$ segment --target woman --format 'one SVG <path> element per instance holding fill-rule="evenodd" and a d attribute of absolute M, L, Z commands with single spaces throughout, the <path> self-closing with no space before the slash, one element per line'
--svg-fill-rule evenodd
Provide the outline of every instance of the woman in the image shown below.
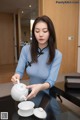
<path fill-rule="evenodd" d="M 12 76 L 11 81 L 15 83 L 16 81 L 17 83 L 17 79 L 22 79 L 23 74 L 26 67 L 26 71 L 30 78 L 29 81 L 30 85 L 27 86 L 31 91 L 29 95 L 27 97 L 28 100 L 31 100 L 35 102 L 36 106 L 40 106 L 39 105 L 41 101 L 43 96 L 45 91 L 48 95 L 49 94 L 49 90 L 53 85 L 54 87 L 55 82 L 57 79 L 58 74 L 61 62 L 62 56 L 61 52 L 60 51 L 56 49 L 56 39 L 55 30 L 52 22 L 50 18 L 49 17 L 44 15 L 45 16 L 37 17 L 33 25 L 32 32 L 32 41 L 30 45 L 25 45 L 22 49 L 19 60 L 16 70 L 14 75 Z M 42 92 L 43 90 L 44 92 Z"/>

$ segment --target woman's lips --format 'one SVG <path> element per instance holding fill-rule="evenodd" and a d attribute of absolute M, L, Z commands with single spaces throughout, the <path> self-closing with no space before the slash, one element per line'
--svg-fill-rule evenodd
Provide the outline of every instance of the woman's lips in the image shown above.
<path fill-rule="evenodd" d="M 43 41 L 45 39 L 40 39 L 38 40 Z"/>

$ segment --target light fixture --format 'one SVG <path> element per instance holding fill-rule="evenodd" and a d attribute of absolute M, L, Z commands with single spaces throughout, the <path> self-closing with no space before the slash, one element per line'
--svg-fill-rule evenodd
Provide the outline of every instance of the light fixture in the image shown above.
<path fill-rule="evenodd" d="M 30 31 L 32 31 L 32 28 L 34 21 L 32 18 L 30 21 Z"/>
<path fill-rule="evenodd" d="M 30 8 L 33 6 L 29 5 L 29 9 Z"/>
<path fill-rule="evenodd" d="M 24 12 L 25 11 L 20 12 L 23 14 Z"/>

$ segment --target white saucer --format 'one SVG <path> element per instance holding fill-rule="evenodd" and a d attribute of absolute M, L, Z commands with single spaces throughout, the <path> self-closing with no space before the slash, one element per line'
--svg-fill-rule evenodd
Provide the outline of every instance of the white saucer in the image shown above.
<path fill-rule="evenodd" d="M 18 112 L 18 116 L 19 115 L 23 117 L 28 117 L 34 114 L 33 113 L 33 112 L 28 114 L 24 112 L 23 114 L 19 108 Z M 34 108 L 33 109 L 34 111 Z"/>

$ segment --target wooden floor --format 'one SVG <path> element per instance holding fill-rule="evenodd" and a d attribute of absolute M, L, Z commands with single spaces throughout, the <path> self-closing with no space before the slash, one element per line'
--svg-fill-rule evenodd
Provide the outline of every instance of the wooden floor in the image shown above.
<path fill-rule="evenodd" d="M 11 78 L 14 73 L 15 73 L 16 65 L 16 64 L 11 65 L 13 64 L 9 65 L 0 65 L 0 83 L 6 83 L 11 81 Z M 23 79 L 28 79 L 28 75 L 27 77 L 26 73 L 24 73 Z"/>

